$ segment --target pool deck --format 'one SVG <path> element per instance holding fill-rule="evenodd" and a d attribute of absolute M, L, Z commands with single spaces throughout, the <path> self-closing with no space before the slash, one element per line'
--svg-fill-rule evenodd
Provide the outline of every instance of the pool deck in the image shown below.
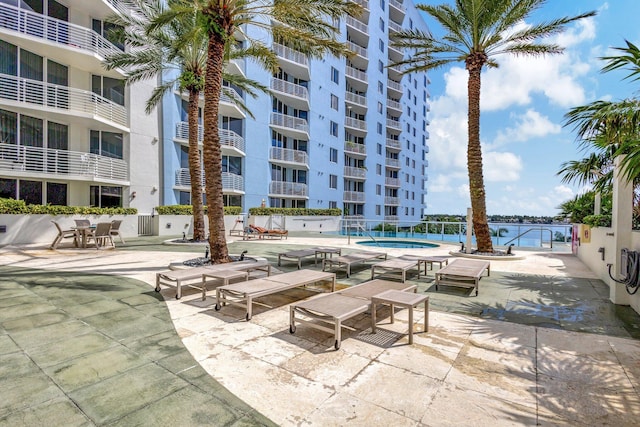
<path fill-rule="evenodd" d="M 230 306 L 215 312 L 213 297 L 202 302 L 198 290 L 186 290 L 182 300 L 175 300 L 175 288 L 153 293 L 155 274 L 174 261 L 203 255 L 203 251 L 157 245 L 158 238 L 133 239 L 114 251 L 0 247 L 0 390 L 0 425 L 270 425 L 431 425 L 637 425 L 640 408 L 640 319 L 630 308 L 614 306 L 607 301 L 608 288 L 573 255 L 544 251 L 527 251 L 524 261 L 492 261 L 491 276 L 482 279 L 478 298 L 462 288 L 433 289 L 433 274 L 406 280 L 431 297 L 430 332 L 421 332 L 424 312 L 416 310 L 414 344 L 407 345 L 407 310 L 396 311 L 396 324 L 389 324 L 388 308 L 379 310 L 378 334 L 371 334 L 368 314 L 352 319 L 337 352 L 329 334 L 300 326 L 293 336 L 288 330 L 288 304 L 315 294 L 300 288 L 262 299 L 247 323 L 243 311 Z M 278 253 L 310 246 L 339 246 L 347 253 L 363 248 L 343 238 L 322 236 L 290 236 L 288 240 L 229 241 L 230 252 L 267 257 L 275 267 Z M 406 254 L 444 255 L 458 245 L 426 249 L 384 249 L 391 256 Z M 368 279 L 370 268 L 357 268 L 349 279 L 338 272 L 339 285 L 352 285 Z M 295 271 L 296 262 L 279 266 L 282 271 Z M 314 268 L 312 260 L 302 268 Z"/>

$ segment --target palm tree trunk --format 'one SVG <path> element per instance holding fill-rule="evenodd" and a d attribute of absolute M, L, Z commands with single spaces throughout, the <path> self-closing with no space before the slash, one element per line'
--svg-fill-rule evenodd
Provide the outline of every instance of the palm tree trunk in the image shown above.
<path fill-rule="evenodd" d="M 467 60 L 467 68 L 469 72 L 468 87 L 468 149 L 467 153 L 470 194 L 473 217 L 473 226 L 477 244 L 477 251 L 482 252 L 493 252 L 490 230 L 488 226 L 486 210 L 486 196 L 484 184 L 482 156 L 480 140 L 480 96 L 482 59 Z"/>
<path fill-rule="evenodd" d="M 209 241 L 211 261 L 215 263 L 229 262 L 228 251 L 225 238 L 224 211 L 222 185 L 222 155 L 218 130 L 218 121 L 219 103 L 222 84 L 222 74 L 225 42 L 215 34 L 211 34 L 209 40 L 205 84 L 204 129 L 203 151 L 205 174 L 205 184 L 207 199 L 209 226 Z"/>
<path fill-rule="evenodd" d="M 189 92 L 189 103 L 188 108 L 189 144 L 188 159 L 191 184 L 191 201 L 193 212 L 193 237 L 194 241 L 199 241 L 204 240 L 204 230 L 205 232 L 203 206 L 202 187 L 201 180 L 202 174 L 201 161 L 198 143 L 198 113 L 199 91 L 191 89 Z"/>

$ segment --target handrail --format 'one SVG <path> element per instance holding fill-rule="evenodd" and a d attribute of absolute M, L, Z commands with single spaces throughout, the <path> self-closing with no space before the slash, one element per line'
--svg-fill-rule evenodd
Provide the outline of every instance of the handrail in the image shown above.
<path fill-rule="evenodd" d="M 553 249 L 553 230 L 552 230 L 548 228 L 544 228 L 540 227 L 542 228 L 536 229 L 532 228 L 521 233 L 505 243 L 504 246 L 508 246 L 511 243 L 517 240 L 518 242 L 518 247 L 519 245 L 519 238 L 532 231 L 538 231 L 542 234 L 543 231 L 549 231 L 550 235 L 550 249 Z M 540 242 L 541 248 L 543 245 L 542 236 L 541 237 Z"/>
<path fill-rule="evenodd" d="M 343 217 L 343 228 L 346 228 L 346 233 L 348 237 L 348 244 L 350 244 L 351 233 L 350 230 L 354 228 L 361 231 L 364 235 L 368 236 L 376 245 L 376 246 L 380 246 L 376 240 L 364 226 L 360 223 L 360 219 L 347 219 Z"/>

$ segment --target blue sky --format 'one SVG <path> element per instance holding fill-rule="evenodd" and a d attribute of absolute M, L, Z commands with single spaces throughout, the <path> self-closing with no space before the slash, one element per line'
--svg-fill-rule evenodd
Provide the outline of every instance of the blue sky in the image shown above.
<path fill-rule="evenodd" d="M 584 157 L 570 128 L 563 127 L 563 116 L 570 108 L 601 99 L 620 99 L 636 95 L 640 85 L 623 79 L 624 72 L 599 73 L 603 63 L 598 57 L 615 54 L 610 48 L 625 46 L 625 39 L 640 45 L 640 27 L 636 22 L 640 12 L 640 0 L 551 0 L 532 16 L 529 23 L 535 23 L 565 16 L 572 16 L 592 10 L 598 11 L 597 16 L 577 22 L 552 40 L 566 48 L 565 54 L 536 58 L 498 56 L 499 68 L 484 71 L 482 77 L 481 104 L 481 135 L 488 214 L 556 215 L 558 205 L 585 189 L 562 183 L 556 174 L 563 162 Z M 462 63 L 430 72 L 431 110 L 428 117 L 430 124 L 427 213 L 464 214 L 470 205 L 466 162 L 467 128 L 467 73 Z M 442 32 L 428 15 L 425 20 L 435 34 Z"/>

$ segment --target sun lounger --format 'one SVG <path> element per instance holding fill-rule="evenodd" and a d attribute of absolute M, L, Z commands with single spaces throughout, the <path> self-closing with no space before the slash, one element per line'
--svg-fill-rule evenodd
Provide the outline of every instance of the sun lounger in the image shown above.
<path fill-rule="evenodd" d="M 330 294 L 315 297 L 290 305 L 290 333 L 296 333 L 296 322 L 316 329 L 334 334 L 334 349 L 339 350 L 341 343 L 341 331 L 344 326 L 343 322 L 357 315 L 367 312 L 371 307 L 371 299 L 375 296 L 389 290 L 408 291 L 416 291 L 418 286 L 376 279 Z"/>
<path fill-rule="evenodd" d="M 435 287 L 437 291 L 439 285 L 448 285 L 462 287 L 468 287 L 475 288 L 475 294 L 478 295 L 479 282 L 485 271 L 490 275 L 490 264 L 488 261 L 464 259 L 456 259 L 444 267 L 438 270 L 435 275 Z"/>
<path fill-rule="evenodd" d="M 331 281 L 331 292 L 335 291 L 335 274 L 316 271 L 314 270 L 300 270 L 297 271 L 275 275 L 262 279 L 258 279 L 240 282 L 216 288 L 216 304 L 215 309 L 220 310 L 223 305 L 228 304 L 246 308 L 246 321 L 250 320 L 252 316 L 252 304 L 254 299 L 260 297 L 280 292 L 294 288 L 308 285 L 323 281 Z"/>
<path fill-rule="evenodd" d="M 276 229 L 268 229 L 261 227 L 253 225 L 249 225 L 249 227 L 244 231 L 243 236 L 243 240 L 249 239 L 255 237 L 262 239 L 263 238 L 270 238 L 268 239 L 276 238 L 281 239 L 288 238 L 288 230 Z"/>
<path fill-rule="evenodd" d="M 156 273 L 156 284 L 155 291 L 159 293 L 161 285 L 176 286 L 176 299 L 180 299 L 182 295 L 182 285 L 186 285 L 190 282 L 198 281 L 202 284 L 203 274 L 209 273 L 213 271 L 230 270 L 236 270 L 250 272 L 256 270 L 266 271 L 268 276 L 271 274 L 271 266 L 267 260 L 258 259 L 256 260 L 248 260 L 229 263 L 210 265 L 206 266 L 189 268 L 182 270 L 172 270 Z"/>
<path fill-rule="evenodd" d="M 406 277 L 407 271 L 418 267 L 418 278 L 420 277 L 420 273 L 419 264 L 418 260 L 411 260 L 407 259 L 393 258 L 395 259 L 390 259 L 371 265 L 371 279 L 374 279 L 375 274 L 377 270 L 382 270 L 382 274 L 395 272 L 399 272 L 401 275 L 401 280 L 404 284 Z"/>
<path fill-rule="evenodd" d="M 387 254 L 380 252 L 358 252 L 340 256 L 333 258 L 323 259 L 323 271 L 334 266 L 335 266 L 339 269 L 345 266 L 347 277 L 350 277 L 351 269 L 352 265 L 357 264 L 363 264 L 369 261 L 377 259 L 387 259 Z"/>
<path fill-rule="evenodd" d="M 335 254 L 341 255 L 341 249 L 337 248 L 327 247 L 315 247 L 313 248 L 291 251 L 287 252 L 278 254 L 278 266 L 280 266 L 282 259 L 292 259 L 297 260 L 297 265 L 299 270 L 301 267 L 301 259 L 307 257 L 314 256 L 314 265 L 317 265 L 318 255 L 322 255 L 322 258 L 327 259 L 327 255 L 331 256 Z"/>
<path fill-rule="evenodd" d="M 424 264 L 424 275 L 427 276 L 427 266 L 429 266 L 429 269 L 433 270 L 433 264 L 438 263 L 441 269 L 443 264 L 448 265 L 450 257 L 446 256 L 427 256 L 408 254 L 398 257 L 399 259 L 412 260 L 416 260 L 418 263 L 418 271 L 420 272 L 422 264 Z M 418 279 L 420 276 L 419 272 Z"/>

